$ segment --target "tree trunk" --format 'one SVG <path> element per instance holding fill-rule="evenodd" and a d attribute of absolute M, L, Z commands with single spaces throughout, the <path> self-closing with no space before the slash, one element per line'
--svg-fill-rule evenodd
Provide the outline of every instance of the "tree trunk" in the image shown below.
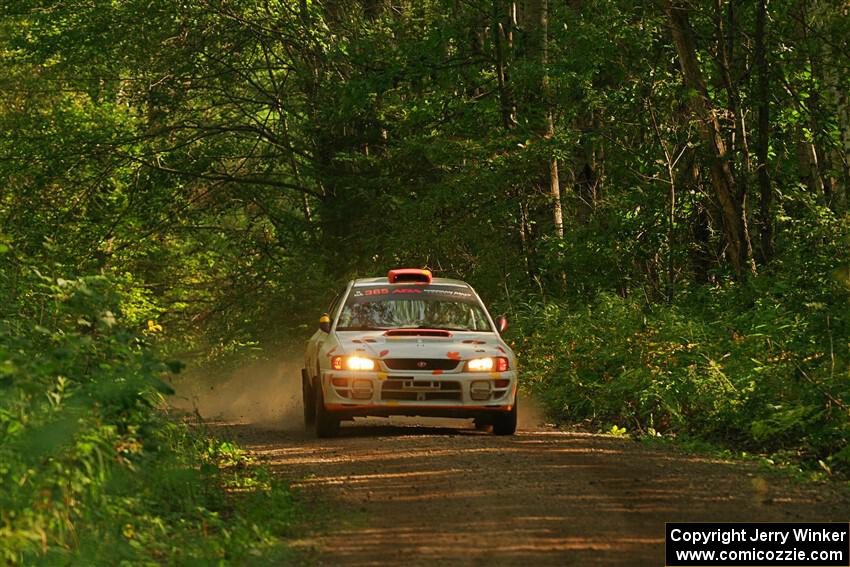
<path fill-rule="evenodd" d="M 759 0 L 756 22 L 755 37 L 755 65 L 758 78 L 757 88 L 758 126 L 756 155 L 757 165 L 757 177 L 760 198 L 759 209 L 759 215 L 760 257 L 762 262 L 769 262 L 773 255 L 773 221 L 771 212 L 773 196 L 768 166 L 768 157 L 770 138 L 770 130 L 769 109 L 770 105 L 769 76 L 769 69 L 767 61 L 765 41 L 766 37 L 767 0 Z"/>
<path fill-rule="evenodd" d="M 495 68 L 497 76 L 502 124 L 505 130 L 511 130 L 516 124 L 516 107 L 507 74 L 507 65 L 506 48 L 511 49 L 513 22 L 512 13 L 516 12 L 512 1 L 507 7 L 507 14 L 503 8 L 502 0 L 493 0 L 492 29 L 495 54 Z"/>
<path fill-rule="evenodd" d="M 813 75 L 817 75 L 819 70 L 823 78 L 826 108 L 823 110 L 828 114 L 834 114 L 838 131 L 838 142 L 821 156 L 825 158 L 820 171 L 825 173 L 830 205 L 834 211 L 840 215 L 847 211 L 848 189 L 850 182 L 850 168 L 848 162 L 850 151 L 850 113 L 848 108 L 849 100 L 847 89 L 843 88 L 839 71 L 842 66 L 836 62 L 841 61 L 840 49 L 834 42 L 823 42 L 820 46 L 820 64 L 815 66 L 813 60 Z M 830 25 L 834 19 L 847 18 L 850 5 L 845 5 L 843 9 L 837 9 L 832 3 L 815 0 L 812 5 L 813 27 L 819 36 L 829 35 L 831 31 Z M 821 145 L 822 150 L 826 150 L 825 145 Z"/>
<path fill-rule="evenodd" d="M 710 283 L 712 279 L 711 267 L 717 264 L 717 256 L 711 241 L 711 235 L 712 215 L 700 198 L 700 196 L 709 194 L 702 182 L 702 175 L 696 149 L 689 149 L 682 155 L 676 178 L 682 194 L 691 201 L 686 210 L 690 211 L 687 221 L 687 225 L 691 241 L 687 249 L 695 281 L 701 284 Z"/>
<path fill-rule="evenodd" d="M 842 178 L 840 200 L 841 213 L 846 213 L 850 204 L 850 94 L 835 89 L 833 92 L 833 98 L 837 112 L 841 138 L 841 143 L 840 148 L 836 150 L 836 163 L 840 163 L 842 167 Z"/>
<path fill-rule="evenodd" d="M 797 134 L 798 141 L 797 146 L 797 157 L 800 176 L 802 180 L 808 188 L 810 193 L 818 197 L 823 197 L 828 205 L 828 199 L 826 199 L 826 188 L 821 177 L 818 153 L 814 141 L 808 139 L 805 130 L 799 126 Z"/>
<path fill-rule="evenodd" d="M 594 140 L 591 133 L 601 131 L 604 121 L 601 111 L 597 109 L 583 109 L 585 101 L 580 100 L 574 105 L 582 110 L 576 112 L 572 124 L 574 131 L 578 133 L 579 139 L 573 146 L 572 157 L 573 163 L 571 179 L 573 188 L 578 200 L 575 216 L 577 222 L 583 225 L 589 223 L 597 204 L 602 176 L 602 148 L 598 141 Z M 569 12 L 576 22 L 575 29 L 580 29 L 579 19 L 581 15 L 583 4 L 582 0 L 568 0 Z M 568 19 L 566 25 L 571 25 Z"/>
<path fill-rule="evenodd" d="M 734 0 L 728 1 L 728 29 L 724 26 L 722 0 L 716 0 L 715 4 L 718 39 L 719 64 L 722 78 L 727 95 L 727 109 L 734 123 L 734 134 L 729 145 L 729 154 L 734 155 L 736 150 L 740 149 L 742 160 L 742 169 L 735 176 L 739 186 L 739 191 L 746 196 L 748 192 L 748 178 L 750 167 L 750 155 L 745 122 L 738 86 L 733 79 L 732 68 L 735 29 L 734 24 Z M 734 169 L 734 164 L 730 161 L 730 168 Z M 728 42 L 723 40 L 728 35 Z"/>
<path fill-rule="evenodd" d="M 723 222 L 723 229 L 729 259 L 736 277 L 741 279 L 748 272 L 755 272 L 745 218 L 744 195 L 739 193 L 734 174 L 731 168 L 716 111 L 711 105 L 698 61 L 694 35 L 690 25 L 687 8 L 677 4 L 672 0 L 667 0 L 665 7 L 670 20 L 673 40 L 678 56 L 685 86 L 692 92 L 687 101 L 693 117 L 699 122 L 700 132 L 709 152 L 711 181 L 715 196 L 720 206 Z"/>
<path fill-rule="evenodd" d="M 806 56 L 810 71 L 809 80 L 809 95 L 805 103 L 808 120 L 808 127 L 811 139 L 804 132 L 800 132 L 798 150 L 798 157 L 803 176 L 810 190 L 822 197 L 825 204 L 834 210 L 834 199 L 835 181 L 830 174 L 830 156 L 826 149 L 829 145 L 829 141 L 824 133 L 823 123 L 826 113 L 821 100 L 822 92 L 828 91 L 822 87 L 827 82 L 822 71 L 822 62 L 828 66 L 832 64 L 828 59 L 823 61 L 817 57 L 823 54 L 823 50 L 811 47 Z M 802 0 L 798 6 L 799 25 L 803 44 L 809 44 L 813 39 L 818 42 L 819 21 L 823 15 L 823 11 L 816 0 L 809 4 L 808 0 Z M 814 35 L 809 34 L 814 31 Z"/>
<path fill-rule="evenodd" d="M 534 29 L 529 35 L 529 51 L 533 62 L 540 66 L 541 74 L 540 80 L 541 98 L 541 108 L 534 112 L 535 117 L 542 116 L 542 120 L 536 119 L 535 129 L 539 130 L 543 139 L 550 140 L 554 135 L 554 125 L 551 107 L 551 95 L 547 68 L 548 64 L 548 0 L 530 0 L 527 5 L 529 23 Z M 560 238 L 564 237 L 563 218 L 557 157 L 551 156 L 546 159 L 547 163 L 545 168 L 548 174 L 549 193 L 552 206 L 552 215 L 555 235 Z"/>

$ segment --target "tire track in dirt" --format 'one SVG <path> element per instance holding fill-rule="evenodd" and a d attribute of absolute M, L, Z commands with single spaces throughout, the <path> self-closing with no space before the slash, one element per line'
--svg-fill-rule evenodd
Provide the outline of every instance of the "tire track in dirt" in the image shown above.
<path fill-rule="evenodd" d="M 848 497 L 836 487 L 798 484 L 777 477 L 749 464 L 731 463 L 651 448 L 627 439 L 537 427 L 521 430 L 515 437 L 497 437 L 474 430 L 469 422 L 441 420 L 438 427 L 424 427 L 414 420 L 366 420 L 343 426 L 341 438 L 320 440 L 300 434 L 230 422 L 225 429 L 282 476 L 290 480 L 305 499 L 321 501 L 334 512 L 325 531 L 302 543 L 317 549 L 310 557 L 322 565 L 653 565 L 664 565 L 664 521 L 847 521 Z"/>

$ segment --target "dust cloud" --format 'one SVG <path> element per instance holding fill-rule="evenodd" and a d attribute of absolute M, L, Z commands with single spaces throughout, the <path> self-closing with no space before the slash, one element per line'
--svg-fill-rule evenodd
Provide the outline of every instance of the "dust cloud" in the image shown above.
<path fill-rule="evenodd" d="M 303 430 L 301 399 L 301 359 L 291 357 L 273 357 L 263 360 L 251 361 L 230 372 L 205 372 L 200 369 L 190 369 L 183 375 L 174 380 L 173 387 L 177 393 L 169 399 L 170 406 L 178 411 L 197 412 L 206 420 L 248 423 L 268 429 L 296 432 Z"/>
<path fill-rule="evenodd" d="M 547 425 L 547 419 L 544 411 L 537 401 L 528 395 L 520 393 L 519 395 L 517 411 L 517 426 L 518 430 L 531 431 L 536 431 Z"/>

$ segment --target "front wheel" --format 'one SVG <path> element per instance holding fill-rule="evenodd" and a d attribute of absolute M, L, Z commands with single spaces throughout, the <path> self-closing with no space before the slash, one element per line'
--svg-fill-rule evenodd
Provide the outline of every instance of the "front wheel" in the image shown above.
<path fill-rule="evenodd" d="M 316 436 L 320 438 L 327 438 L 334 437 L 338 434 L 341 421 L 325 408 L 322 388 L 320 383 L 315 383 L 313 388 L 314 392 L 313 397 L 315 401 L 314 427 L 315 427 Z"/>
<path fill-rule="evenodd" d="M 315 404 L 313 388 L 312 386 L 306 369 L 301 369 L 302 379 L 302 395 L 303 415 L 305 428 L 310 429 L 313 425 L 315 421 Z"/>
<path fill-rule="evenodd" d="M 515 399 L 512 409 L 508 412 L 500 412 L 493 416 L 493 431 L 494 435 L 505 436 L 514 434 L 517 427 L 517 400 Z"/>

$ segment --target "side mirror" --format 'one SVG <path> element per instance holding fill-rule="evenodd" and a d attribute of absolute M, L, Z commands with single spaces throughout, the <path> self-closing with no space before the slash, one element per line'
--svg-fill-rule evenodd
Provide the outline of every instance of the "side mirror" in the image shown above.
<path fill-rule="evenodd" d="M 499 332 L 499 333 L 503 333 L 508 327 L 508 323 L 507 319 L 503 316 L 496 317 L 495 323 Z"/>
<path fill-rule="evenodd" d="M 330 333 L 331 324 L 331 320 L 329 314 L 324 314 L 320 317 L 319 324 L 319 329 L 326 333 Z"/>

